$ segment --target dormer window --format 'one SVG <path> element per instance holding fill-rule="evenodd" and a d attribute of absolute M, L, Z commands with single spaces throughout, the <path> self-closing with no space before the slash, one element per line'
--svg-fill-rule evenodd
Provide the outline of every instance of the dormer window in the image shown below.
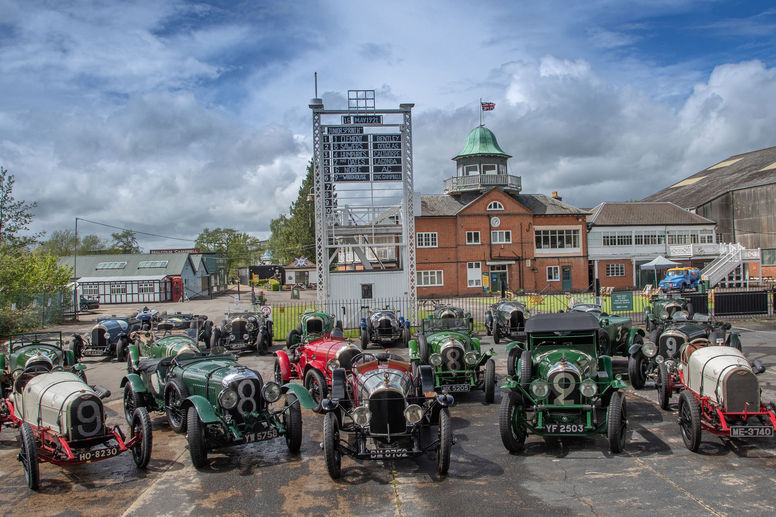
<path fill-rule="evenodd" d="M 504 207 L 500 202 L 496 201 L 492 201 L 487 207 L 488 212 L 489 211 L 494 211 L 499 210 L 503 211 Z"/>

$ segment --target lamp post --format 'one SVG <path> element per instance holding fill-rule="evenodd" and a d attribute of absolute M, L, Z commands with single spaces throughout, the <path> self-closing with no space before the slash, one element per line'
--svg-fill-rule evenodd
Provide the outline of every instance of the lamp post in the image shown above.
<path fill-rule="evenodd" d="M 78 321 L 79 302 L 78 298 L 77 277 L 77 248 L 78 244 L 77 229 L 77 223 L 78 219 L 76 216 L 75 221 L 75 228 L 74 251 L 73 281 L 73 289 L 74 313 L 74 317 L 75 321 Z"/>

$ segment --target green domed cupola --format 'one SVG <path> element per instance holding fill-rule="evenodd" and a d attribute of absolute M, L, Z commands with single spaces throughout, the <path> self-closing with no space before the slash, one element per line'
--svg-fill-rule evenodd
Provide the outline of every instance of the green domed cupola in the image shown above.
<path fill-rule="evenodd" d="M 483 155 L 496 156 L 501 156 L 505 158 L 510 158 L 511 156 L 504 152 L 499 145 L 495 134 L 487 128 L 483 126 L 479 126 L 470 132 L 467 138 L 466 143 L 462 151 L 452 159 L 456 160 L 463 157 Z"/>
<path fill-rule="evenodd" d="M 496 187 L 510 193 L 519 193 L 521 189 L 521 177 L 508 175 L 507 162 L 511 155 L 507 154 L 500 146 L 494 133 L 485 127 L 481 125 L 472 130 L 467 137 L 463 150 L 452 159 L 457 162 L 457 175 L 445 181 L 445 193 L 456 195 L 465 192 L 484 191 L 490 188 Z"/>

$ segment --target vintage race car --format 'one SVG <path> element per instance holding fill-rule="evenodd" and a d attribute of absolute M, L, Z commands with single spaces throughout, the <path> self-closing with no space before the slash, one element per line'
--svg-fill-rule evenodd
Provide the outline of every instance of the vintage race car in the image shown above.
<path fill-rule="evenodd" d="M 568 310 L 574 312 L 586 312 L 592 314 L 598 319 L 600 327 L 598 338 L 598 355 L 619 356 L 628 357 L 630 348 L 635 344 L 643 343 L 645 332 L 641 329 L 633 327 L 631 318 L 603 312 L 599 304 L 587 303 L 575 303 Z"/>
<path fill-rule="evenodd" d="M 161 317 L 160 313 L 157 310 L 148 308 L 149 307 L 144 307 L 138 311 L 133 317 L 137 322 L 141 330 L 147 330 L 152 328 L 156 324 L 160 321 Z"/>
<path fill-rule="evenodd" d="M 656 295 L 650 299 L 650 305 L 645 306 L 645 328 L 648 333 L 657 328 L 665 326 L 673 317 L 674 313 L 683 312 L 687 313 L 686 319 L 692 318 L 694 314 L 694 309 L 692 303 L 687 299 L 676 296 L 669 297 Z"/>
<path fill-rule="evenodd" d="M 54 369 L 75 373 L 86 382 L 85 366 L 77 362 L 77 352 L 74 341 L 69 348 L 65 348 L 61 332 L 57 331 L 49 331 L 45 332 L 34 332 L 11 335 L 7 343 L 7 351 L 0 355 L 0 398 L 5 398 L 9 393 L 12 387 L 14 376 L 43 357 L 48 358 Z"/>
<path fill-rule="evenodd" d="M 410 327 L 410 322 L 399 315 L 397 310 L 392 310 L 387 307 L 379 310 L 369 310 L 366 316 L 361 318 L 360 331 L 361 346 L 364 350 L 368 347 L 370 343 L 375 343 L 379 348 L 388 345 L 402 344 L 406 347 L 408 344 L 411 336 Z"/>
<path fill-rule="evenodd" d="M 200 315 L 189 313 L 183 313 L 179 312 L 169 313 L 165 311 L 159 314 L 159 321 L 169 323 L 174 330 L 187 329 L 193 328 L 196 329 L 200 329 L 208 319 L 206 315 Z"/>
<path fill-rule="evenodd" d="M 776 427 L 776 406 L 772 403 L 764 404 L 761 399 L 761 388 L 756 375 L 766 370 L 757 360 L 751 365 L 741 351 L 731 347 L 721 346 L 708 346 L 696 348 L 689 344 L 683 352 L 677 372 L 683 387 L 679 400 L 679 424 L 684 444 L 690 451 L 697 451 L 701 442 L 702 430 L 716 435 L 738 438 L 772 438 Z"/>
<path fill-rule="evenodd" d="M 620 390 L 626 387 L 619 375 L 613 376 L 611 356 L 598 355 L 597 339 L 600 327 L 597 318 L 591 314 L 576 312 L 535 315 L 526 322 L 526 341 L 508 344 L 521 350 L 516 374 L 507 376 L 502 388 L 510 391 L 503 394 L 499 415 L 499 426 L 503 445 L 511 452 L 521 451 L 528 433 L 546 437 L 581 436 L 602 434 L 607 436 L 611 452 L 617 453 L 623 450 L 626 438 L 627 414 L 624 394 Z"/>
<path fill-rule="evenodd" d="M 110 428 L 105 422 L 105 412 L 101 399 L 110 395 L 109 391 L 98 386 L 88 386 L 81 377 L 70 372 L 62 371 L 52 363 L 48 356 L 40 355 L 32 358 L 24 369 L 16 371 L 11 395 L 3 402 L 3 410 L 14 427 L 21 427 L 21 449 L 18 459 L 22 463 L 28 487 L 36 491 L 39 486 L 39 462 L 49 462 L 59 466 L 69 466 L 101 461 L 130 450 L 137 466 L 142 469 L 149 463 L 152 446 L 152 431 L 148 412 L 141 408 L 133 412 L 129 420 L 128 437 L 118 426 Z"/>
<path fill-rule="evenodd" d="M 301 386 L 293 384 L 283 386 L 271 381 L 264 384 L 259 373 L 239 364 L 233 354 L 208 355 L 182 351 L 175 356 L 158 359 L 141 359 L 136 373 L 131 373 L 123 378 L 120 385 L 124 390 L 124 411 L 127 418 L 139 407 L 154 411 L 165 412 L 171 428 L 177 432 L 186 432 L 192 463 L 199 468 L 206 463 L 208 450 L 223 447 L 267 440 L 284 436 L 289 450 L 293 453 L 299 452 L 302 438 L 302 420 L 300 407 L 313 408 L 313 402 L 306 390 Z M 270 406 L 280 399 L 285 391 L 285 403 L 279 409 Z"/>
<path fill-rule="evenodd" d="M 136 372 L 141 358 L 157 359 L 175 356 L 182 352 L 197 354 L 201 353 L 201 348 L 198 341 L 192 335 L 191 329 L 172 331 L 166 323 L 162 323 L 156 330 L 148 331 L 135 331 L 130 334 L 131 343 L 128 348 L 127 359 L 127 369 L 128 373 Z"/>
<path fill-rule="evenodd" d="M 485 403 L 492 403 L 494 399 L 496 378 L 494 357 L 496 353 L 492 350 L 482 352 L 479 339 L 471 337 L 471 318 L 467 313 L 462 317 L 455 317 L 459 312 L 449 310 L 440 312 L 441 317 L 431 315 L 421 321 L 421 327 L 417 333 L 417 337 L 409 342 L 410 361 L 415 365 L 430 365 L 433 371 L 435 389 L 439 392 L 467 392 L 481 388 L 485 394 Z"/>
<path fill-rule="evenodd" d="M 530 311 L 521 303 L 503 298 L 499 302 L 492 304 L 485 314 L 485 326 L 487 335 L 493 335 L 494 343 L 499 344 L 501 338 L 508 338 L 516 336 L 524 332 L 526 320 L 530 317 Z"/>
<path fill-rule="evenodd" d="M 736 348 L 741 349 L 741 343 L 739 334 L 735 332 L 728 332 L 732 326 L 728 323 L 711 320 L 707 315 L 697 313 L 693 314 L 692 319 L 687 319 L 687 311 L 678 311 L 673 313 L 672 319 L 664 321 L 664 326 L 653 328 L 648 339 L 640 345 L 636 343 L 631 345 L 628 369 L 631 384 L 636 389 L 643 389 L 648 381 L 656 381 L 659 374 L 659 365 L 667 361 L 678 362 L 681 351 L 683 346 L 699 338 L 707 339 L 714 344 L 722 344 Z"/>
<path fill-rule="evenodd" d="M 290 350 L 301 344 L 327 336 L 336 336 L 340 337 L 344 335 L 342 322 L 331 314 L 310 309 L 304 312 L 300 317 L 300 322 L 295 329 L 288 332 L 286 343 L 286 347 Z"/>
<path fill-rule="evenodd" d="M 365 352 L 353 358 L 352 375 L 341 368 L 334 370 L 332 389 L 328 398 L 324 400 L 323 447 L 328 472 L 333 480 L 341 477 L 341 459 L 344 454 L 360 460 L 381 460 L 414 457 L 430 451 L 437 452 L 437 474 L 445 475 L 449 469 L 451 447 L 453 443 L 451 419 L 448 408 L 455 402 L 450 394 L 438 394 L 434 391 L 433 374 L 429 366 L 423 365 L 414 372 L 410 363 L 393 354 Z M 436 426 L 436 432 L 431 431 L 431 426 Z"/>
<path fill-rule="evenodd" d="M 130 342 L 129 333 L 140 329 L 140 324 L 133 316 L 119 317 L 114 316 L 99 318 L 87 337 L 76 334 L 73 335 L 75 349 L 78 353 L 78 357 L 111 356 L 120 361 L 125 360 L 128 346 Z"/>
<path fill-rule="evenodd" d="M 211 348 L 222 347 L 229 351 L 256 350 L 262 355 L 268 353 L 274 336 L 272 321 L 267 319 L 260 313 L 245 309 L 231 309 L 226 312 L 226 317 L 221 326 L 212 328 L 210 343 Z"/>

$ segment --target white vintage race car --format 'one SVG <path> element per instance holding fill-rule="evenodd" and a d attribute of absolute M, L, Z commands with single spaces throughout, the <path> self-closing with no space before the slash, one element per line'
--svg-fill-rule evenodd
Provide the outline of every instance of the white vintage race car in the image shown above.
<path fill-rule="evenodd" d="M 40 355 L 38 361 L 28 362 L 26 369 L 15 371 L 12 392 L 0 405 L 7 425 L 21 428 L 21 449 L 18 459 L 22 462 L 28 487 L 36 491 L 39 485 L 38 462 L 48 462 L 61 466 L 75 465 L 103 460 L 131 450 L 135 464 L 142 469 L 149 463 L 152 444 L 152 434 L 149 416 L 145 408 L 137 408 L 134 413 L 127 438 L 118 426 L 111 428 L 106 425 L 102 398 L 110 395 L 109 391 L 98 386 L 91 387 L 75 374 L 63 371 L 52 371 L 51 361 Z"/>

